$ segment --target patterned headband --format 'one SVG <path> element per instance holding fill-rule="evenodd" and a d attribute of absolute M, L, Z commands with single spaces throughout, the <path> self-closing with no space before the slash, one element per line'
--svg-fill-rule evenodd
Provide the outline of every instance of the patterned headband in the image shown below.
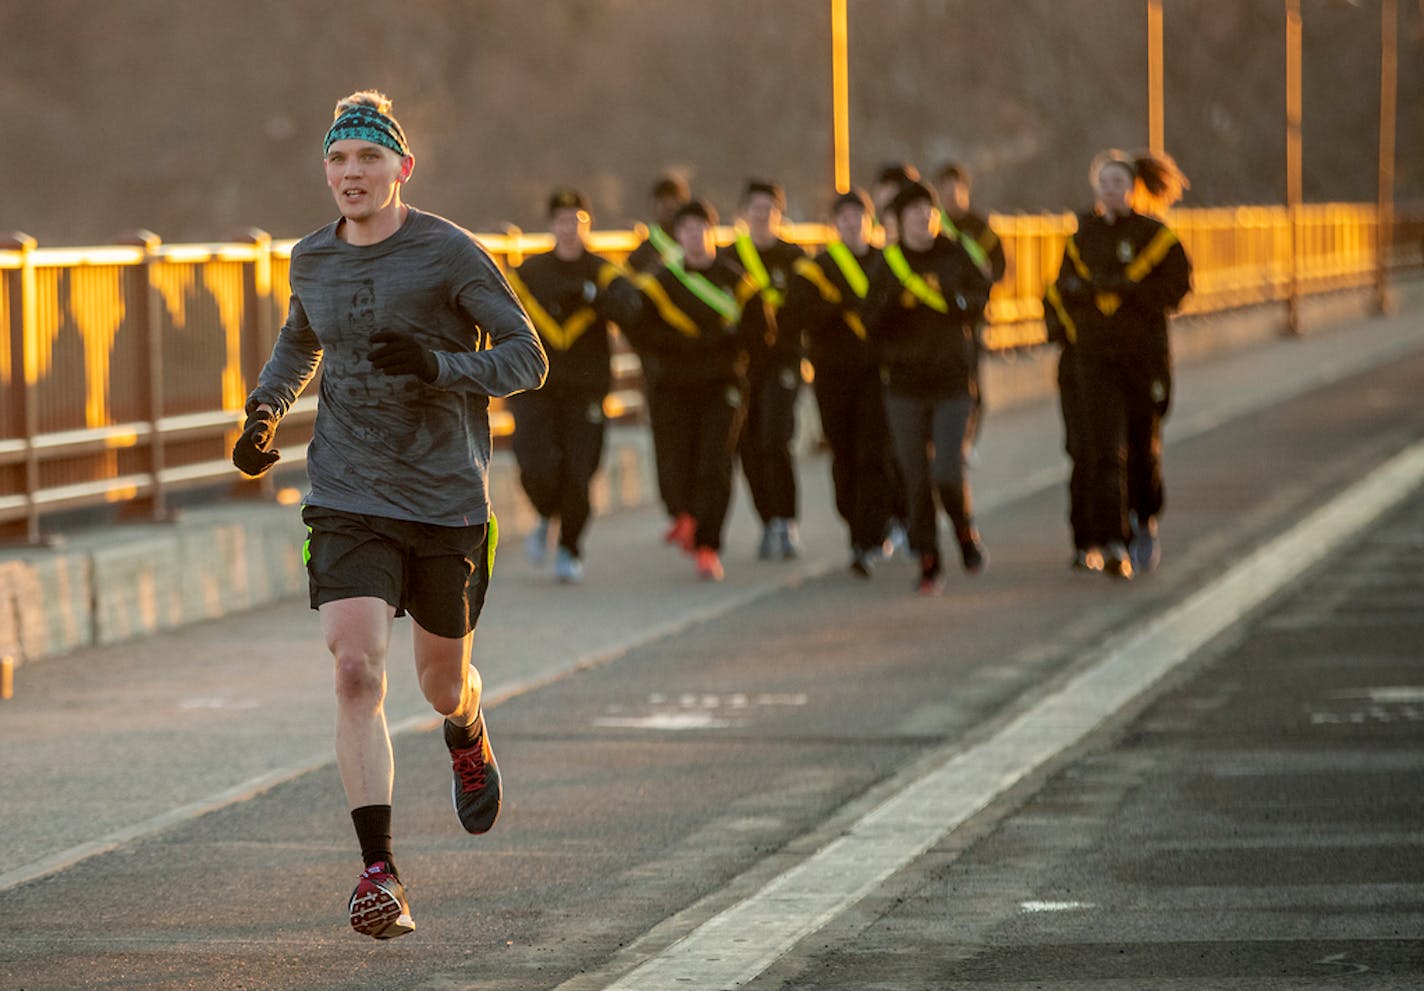
<path fill-rule="evenodd" d="M 344 111 L 334 122 L 324 138 L 323 154 L 328 153 L 332 142 L 349 139 L 367 141 L 383 146 L 404 157 L 410 154 L 404 134 L 398 122 L 393 118 L 372 107 L 364 106 L 355 106 Z"/>

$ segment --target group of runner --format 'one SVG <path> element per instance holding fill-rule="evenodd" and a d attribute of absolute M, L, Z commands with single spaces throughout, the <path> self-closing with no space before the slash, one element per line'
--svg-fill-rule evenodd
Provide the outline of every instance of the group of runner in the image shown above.
<path fill-rule="evenodd" d="M 525 547 L 536 564 L 546 560 L 552 521 L 558 519 L 557 579 L 574 584 L 582 579 L 581 539 L 588 516 L 588 492 L 602 446 L 601 399 L 607 391 L 608 333 L 615 324 L 642 357 L 659 492 L 670 521 L 664 538 L 693 556 L 697 573 L 710 581 L 724 577 L 720 548 L 738 463 L 762 527 L 756 555 L 763 560 L 793 558 L 799 551 L 793 436 L 804 358 L 810 363 L 821 434 L 830 450 L 835 505 L 849 532 L 851 572 L 868 579 L 879 562 L 906 544 L 919 566 L 918 591 L 939 591 L 943 569 L 937 514 L 945 513 L 964 572 L 978 575 L 989 557 L 973 516 L 968 467 L 983 412 L 982 331 L 990 289 L 1006 272 L 1005 250 L 984 216 L 971 209 L 970 175 L 959 163 L 946 164 L 926 183 L 912 164 L 883 166 L 869 194 L 857 188 L 835 197 L 828 214 L 834 236 L 815 257 L 781 235 L 786 193 L 774 180 L 749 179 L 740 198 L 731 243 L 715 245 L 716 209 L 672 175 L 652 187 L 653 220 L 622 271 L 586 247 L 591 214 L 582 194 L 560 189 L 548 202 L 555 247 L 509 274 L 548 351 L 552 377 L 544 389 L 515 399 L 515 450 L 524 486 L 540 518 Z M 1127 579 L 1159 561 L 1157 518 L 1161 510 L 1160 425 L 1170 399 L 1170 361 L 1165 316 L 1191 287 L 1187 257 L 1165 224 L 1132 207 L 1150 197 L 1157 213 L 1178 196 L 1185 181 L 1167 157 L 1109 152 L 1091 165 L 1096 207 L 1083 215 L 1045 302 L 1050 339 L 1063 345 L 1059 375 L 1068 452 L 1074 463 L 1070 517 L 1075 567 Z"/>

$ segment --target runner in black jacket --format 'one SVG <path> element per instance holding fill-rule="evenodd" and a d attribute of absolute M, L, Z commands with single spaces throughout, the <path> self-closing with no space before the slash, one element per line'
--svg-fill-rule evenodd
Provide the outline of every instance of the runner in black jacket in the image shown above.
<path fill-rule="evenodd" d="M 586 249 L 591 220 L 586 199 L 574 189 L 555 191 L 549 202 L 548 215 L 556 243 L 552 251 L 532 256 L 507 276 L 533 322 L 550 361 L 545 388 L 511 397 L 507 404 L 515 417 L 513 444 L 522 486 L 541 519 L 526 539 L 526 551 L 533 562 L 541 565 L 547 555 L 550 519 L 560 520 L 554 573 L 560 582 L 576 584 L 584 577 L 580 542 L 590 514 L 589 486 L 601 460 L 605 428 L 603 401 L 611 386 L 609 322 L 631 323 L 639 305 L 637 291 L 616 265 Z"/>
<path fill-rule="evenodd" d="M 938 204 L 933 190 L 920 182 L 905 186 L 890 205 L 900 238 L 899 244 L 888 246 L 870 279 L 864 323 L 882 369 L 887 416 L 905 484 L 910 516 L 910 547 L 921 557 L 920 591 L 931 594 L 939 588 L 942 567 L 937 535 L 936 496 L 952 523 L 966 573 L 978 574 L 986 564 L 986 553 L 974 523 L 966 467 L 975 391 L 973 328 L 987 300 L 987 283 L 962 246 L 938 233 Z"/>
<path fill-rule="evenodd" d="M 746 327 L 765 325 L 744 319 L 746 309 L 764 305 L 755 285 L 736 264 L 715 254 L 712 236 L 718 215 L 706 201 L 692 200 L 677 212 L 672 231 L 683 251 L 683 258 L 637 280 L 643 295 L 642 318 L 624 329 L 637 348 L 659 357 L 660 374 L 653 387 L 652 415 L 663 420 L 653 428 L 661 431 L 666 442 L 657 450 L 658 476 L 675 521 L 667 539 L 694 555 L 699 576 L 720 582 L 724 574 L 720 554 L 723 528 L 731 497 L 733 458 L 743 421 L 748 344 Z"/>
<path fill-rule="evenodd" d="M 1098 201 L 1096 209 L 1079 217 L 1079 231 L 1069 240 L 1053 291 L 1061 301 L 1081 395 L 1090 539 L 1102 552 L 1106 573 L 1124 580 L 1156 566 L 1159 555 L 1158 518 L 1165 502 L 1161 470 L 1161 424 L 1170 409 L 1172 378 L 1167 318 L 1191 289 L 1191 265 L 1176 235 L 1163 222 L 1134 209 L 1135 197 L 1150 195 L 1171 203 L 1186 183 L 1169 158 L 1147 154 L 1134 157 L 1112 149 L 1097 156 L 1090 173 Z"/>
<path fill-rule="evenodd" d="M 779 327 L 777 317 L 790 282 L 793 265 L 806 257 L 803 248 L 779 236 L 786 195 L 778 183 L 751 179 L 744 190 L 736 239 L 719 253 L 744 270 L 757 287 L 765 305 L 748 309 L 746 316 L 749 351 L 747 415 L 739 450 L 742 469 L 763 530 L 757 554 L 762 560 L 795 558 L 799 552 L 796 475 L 792 450 L 797 399 L 802 381 L 801 368 L 803 345 L 799 333 Z"/>
<path fill-rule="evenodd" d="M 831 450 L 835 506 L 849 528 L 853 573 L 868 578 L 880 557 L 892 514 L 897 481 L 878 368 L 871 355 L 861 314 L 869 284 L 867 274 L 879 264 L 880 250 L 867 243 L 873 215 L 868 194 L 858 188 L 836 198 L 831 216 L 838 236 L 813 259 L 800 259 L 780 317 L 780 329 L 804 335 L 814 372 L 814 389 L 823 433 Z"/>

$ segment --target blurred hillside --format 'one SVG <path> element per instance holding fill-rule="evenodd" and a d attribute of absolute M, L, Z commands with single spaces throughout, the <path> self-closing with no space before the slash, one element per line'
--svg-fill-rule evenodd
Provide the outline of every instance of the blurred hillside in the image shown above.
<path fill-rule="evenodd" d="M 407 200 L 477 230 L 542 226 L 542 204 L 551 185 L 573 183 L 592 196 L 598 227 L 622 226 L 644 214 L 647 184 L 663 168 L 678 169 L 728 214 L 747 175 L 771 176 L 786 183 L 794 219 L 818 219 L 830 195 L 830 47 L 827 0 L 442 0 L 317 2 L 313 0 L 122 0 L 0 0 L 0 118 L 7 189 L 0 199 L 0 230 L 24 229 L 45 244 L 103 244 L 125 229 L 149 227 L 169 242 L 219 240 L 251 226 L 290 238 L 323 224 L 335 213 L 319 174 L 320 141 L 338 96 L 371 86 L 391 95 L 418 157 Z M 1085 204 L 1087 160 L 1102 147 L 1146 144 L 1145 0 L 850 0 L 853 176 L 863 183 L 885 159 L 911 159 L 927 169 L 956 158 L 976 170 L 978 205 L 1004 211 L 1078 208 Z M 1194 182 L 1188 204 L 1279 202 L 1284 196 L 1284 32 L 1281 0 L 1170 0 L 1165 5 L 1167 144 Z M 1306 199 L 1374 200 L 1376 178 L 1379 0 L 1304 0 Z M 1400 199 L 1424 197 L 1424 2 L 1402 0 L 1398 184 Z"/>

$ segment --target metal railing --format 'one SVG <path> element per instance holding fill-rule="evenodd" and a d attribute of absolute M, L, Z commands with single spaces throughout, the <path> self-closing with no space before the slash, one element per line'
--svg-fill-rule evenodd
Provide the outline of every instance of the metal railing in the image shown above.
<path fill-rule="evenodd" d="M 167 515 L 170 492 L 235 480 L 228 456 L 240 425 L 242 405 L 271 349 L 289 297 L 288 272 L 292 244 L 255 231 L 239 242 L 168 246 L 146 231 L 112 247 L 42 248 L 22 234 L 0 242 L 0 535 L 37 542 L 44 517 L 69 509 L 117 504 L 159 519 Z M 1179 210 L 1171 220 L 1193 261 L 1196 285 L 1186 312 L 1218 310 L 1285 299 L 1291 286 L 1290 216 L 1283 206 Z M 1005 244 L 1009 268 L 991 298 L 987 339 L 991 348 L 1009 350 L 1043 343 L 1041 293 L 1055 274 L 1074 220 L 1070 214 L 996 215 L 991 221 Z M 1297 277 L 1301 293 L 1372 285 L 1375 271 L 1376 215 L 1374 205 L 1327 204 L 1302 208 L 1296 221 Z M 615 388 L 606 409 L 615 420 L 642 416 L 638 360 L 620 342 L 614 349 Z M 281 441 L 285 465 L 302 464 L 317 405 L 313 386 L 284 419 Z M 478 237 L 502 265 L 552 247 L 552 236 L 511 230 Z M 1393 265 L 1419 265 L 1424 215 L 1403 211 L 1396 217 Z M 619 260 L 640 241 L 641 231 L 605 231 L 592 234 L 592 249 Z M 787 236 L 813 249 L 825 243 L 829 229 L 815 224 L 790 226 Z M 492 430 L 501 438 L 513 430 L 509 414 L 496 402 L 492 407 Z"/>

